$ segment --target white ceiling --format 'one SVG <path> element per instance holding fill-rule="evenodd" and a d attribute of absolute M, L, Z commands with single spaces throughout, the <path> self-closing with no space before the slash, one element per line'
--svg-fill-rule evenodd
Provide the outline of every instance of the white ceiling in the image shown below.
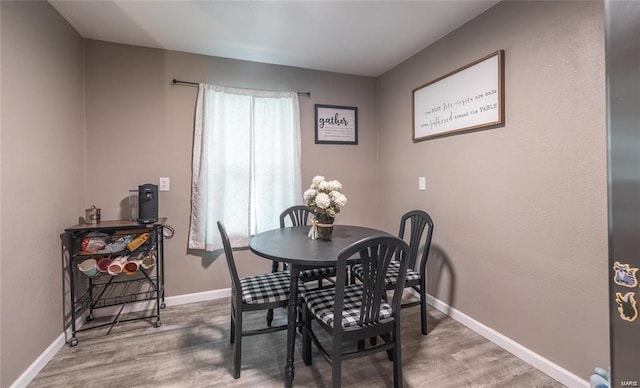
<path fill-rule="evenodd" d="M 50 2 L 84 38 L 252 61 L 366 76 L 378 76 L 496 4 L 500 0 L 360 1 L 204 1 L 182 0 L 160 1 L 106 0 L 50 0 Z"/>

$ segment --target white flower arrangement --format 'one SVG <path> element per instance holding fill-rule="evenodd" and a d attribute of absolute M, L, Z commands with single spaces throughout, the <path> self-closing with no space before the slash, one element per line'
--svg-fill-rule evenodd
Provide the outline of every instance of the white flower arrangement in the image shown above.
<path fill-rule="evenodd" d="M 322 176 L 319 175 L 314 177 L 308 190 L 302 194 L 307 206 L 315 216 L 318 222 L 323 223 L 330 224 L 334 221 L 336 214 L 340 212 L 340 208 L 346 205 L 347 201 L 347 197 L 342 192 L 342 184 L 336 180 L 328 181 Z"/>

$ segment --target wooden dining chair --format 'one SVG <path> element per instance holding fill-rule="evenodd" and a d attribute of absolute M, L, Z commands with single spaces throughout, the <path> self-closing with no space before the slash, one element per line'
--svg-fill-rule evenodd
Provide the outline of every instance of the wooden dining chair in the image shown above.
<path fill-rule="evenodd" d="M 399 233 L 399 238 L 404 239 L 406 235 L 409 242 L 410 251 L 408 259 L 408 269 L 406 275 L 406 283 L 405 287 L 414 289 L 419 295 L 419 300 L 408 302 L 401 304 L 403 308 L 420 305 L 421 309 L 421 331 L 423 335 L 427 335 L 427 314 L 426 291 L 426 280 L 425 271 L 434 228 L 433 222 L 430 216 L 425 212 L 421 210 L 413 210 L 404 214 L 401 218 Z M 388 291 L 395 288 L 398 276 L 400 270 L 398 262 L 391 262 L 386 278 Z M 351 268 L 352 278 L 362 280 L 362 266 L 359 264 L 354 264 Z M 424 247 L 418 269 L 416 267 L 418 254 L 422 239 L 425 230 L 426 228 L 426 237 L 424 240 Z"/>
<path fill-rule="evenodd" d="M 237 379 L 240 377 L 241 363 L 242 337 L 269 333 L 288 329 L 286 324 L 277 326 L 251 330 L 243 330 L 243 312 L 247 311 L 268 310 L 276 308 L 284 308 L 288 306 L 290 287 L 290 276 L 288 271 L 283 271 L 243 277 L 239 277 L 228 235 L 223 224 L 219 220 L 217 224 L 223 244 L 226 259 L 231 277 L 231 308 L 230 343 L 234 345 L 233 377 Z M 298 286 L 301 294 L 305 291 L 304 284 L 300 282 Z"/>
<path fill-rule="evenodd" d="M 304 320 L 302 352 L 305 365 L 312 365 L 311 343 L 313 343 L 332 366 L 332 387 L 339 387 L 341 383 L 341 361 L 366 356 L 386 350 L 393 362 L 394 387 L 402 387 L 400 316 L 399 311 L 408 263 L 409 247 L 403 240 L 392 236 L 372 236 L 353 243 L 338 253 L 337 272 L 335 287 L 308 290 L 305 294 L 303 313 Z M 390 305 L 384 296 L 386 289 L 385 275 L 394 258 L 399 266 L 395 292 Z M 348 259 L 358 253 L 362 268 L 362 282 L 355 284 L 348 284 L 346 271 Z M 332 337 L 330 352 L 321 344 L 312 327 L 314 321 Z M 366 347 L 364 339 L 380 336 L 384 342 Z"/>

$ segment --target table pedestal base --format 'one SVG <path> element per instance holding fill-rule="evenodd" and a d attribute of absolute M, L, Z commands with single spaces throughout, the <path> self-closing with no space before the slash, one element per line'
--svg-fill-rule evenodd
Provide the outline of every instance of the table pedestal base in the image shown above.
<path fill-rule="evenodd" d="M 295 341 L 297 322 L 297 309 L 299 270 L 298 266 L 294 265 L 289 265 L 290 277 L 290 291 L 288 307 L 287 347 L 287 353 L 285 369 L 285 387 L 289 388 L 292 387 L 295 373 L 294 372 L 294 363 Z"/>

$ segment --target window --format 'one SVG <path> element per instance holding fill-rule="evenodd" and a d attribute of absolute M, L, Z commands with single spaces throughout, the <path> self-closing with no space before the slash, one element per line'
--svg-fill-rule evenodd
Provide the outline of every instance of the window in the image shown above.
<path fill-rule="evenodd" d="M 223 247 L 215 224 L 219 220 L 224 223 L 230 238 L 232 247 L 247 246 L 251 235 L 279 227 L 279 215 L 284 209 L 301 202 L 300 130 L 297 92 L 275 92 L 230 88 L 212 85 L 200 84 L 197 101 L 193 148 L 191 221 L 189 235 L 189 249 L 217 250 Z"/>

